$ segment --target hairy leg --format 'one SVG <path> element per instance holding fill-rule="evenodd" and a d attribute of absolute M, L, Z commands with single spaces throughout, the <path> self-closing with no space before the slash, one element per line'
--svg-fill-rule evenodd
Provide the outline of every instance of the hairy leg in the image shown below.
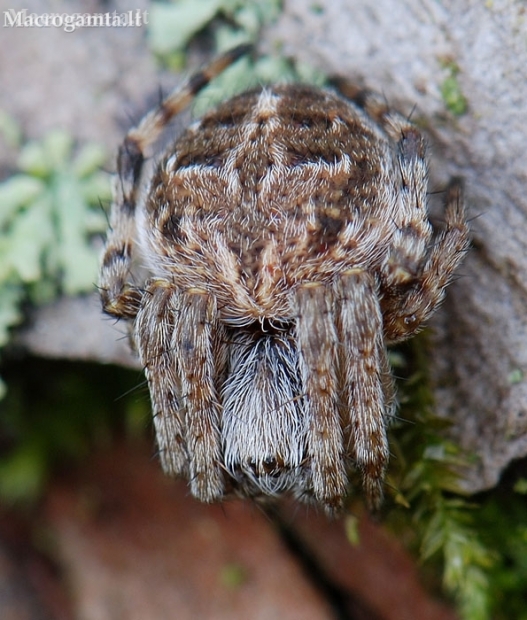
<path fill-rule="evenodd" d="M 215 300 L 204 291 L 196 289 L 192 289 L 181 294 L 181 301 L 178 312 L 174 317 L 174 328 L 172 340 L 172 349 L 177 353 L 181 376 L 182 399 L 185 404 L 186 420 L 186 430 L 185 437 L 189 458 L 189 472 L 191 491 L 193 495 L 202 501 L 211 502 L 222 498 L 224 491 L 224 483 L 222 471 L 221 438 L 220 428 L 221 408 L 217 382 L 217 363 L 215 359 L 215 341 L 219 327 Z"/>
<path fill-rule="evenodd" d="M 393 400 L 393 383 L 386 377 L 388 366 L 382 332 L 382 319 L 376 287 L 372 276 L 362 269 L 345 271 L 337 283 L 338 308 L 337 321 L 339 342 L 342 395 L 343 423 L 350 441 L 348 449 L 362 475 L 367 502 L 371 510 L 378 509 L 382 500 L 382 486 L 389 453 L 386 432 L 386 416 L 392 414 Z"/>
<path fill-rule="evenodd" d="M 397 205 L 391 217 L 394 227 L 390 253 L 382 269 L 383 284 L 385 288 L 404 286 L 416 276 L 432 235 L 432 229 L 428 219 L 427 204 L 427 189 L 428 173 L 426 153 L 426 141 L 417 127 L 401 114 L 391 109 L 386 101 L 376 93 L 362 89 L 343 79 L 338 79 L 335 84 L 342 94 L 362 108 L 373 121 L 384 130 L 393 145 L 394 171 L 399 178 L 397 190 Z"/>
<path fill-rule="evenodd" d="M 307 400 L 307 408 L 309 419 L 309 427 L 307 431 L 307 456 L 310 464 L 312 489 L 315 499 L 326 506 L 330 511 L 340 508 L 346 493 L 347 479 L 343 457 L 343 439 L 338 407 L 336 364 L 338 341 L 334 322 L 331 290 L 322 284 L 314 283 L 301 286 L 297 293 L 297 338 L 299 353 L 300 371 Z"/>
<path fill-rule="evenodd" d="M 437 236 L 424 255 L 417 275 L 407 288 L 397 297 L 383 299 L 383 309 L 385 320 L 385 334 L 387 339 L 392 342 L 403 339 L 416 332 L 424 321 L 428 319 L 443 299 L 446 288 L 469 246 L 469 231 L 465 213 L 461 182 L 454 180 L 446 191 L 445 228 Z"/>
<path fill-rule="evenodd" d="M 162 468 L 168 475 L 188 475 L 188 460 L 185 437 L 185 411 L 182 398 L 181 373 L 173 347 L 174 317 L 180 313 L 181 297 L 166 280 L 153 280 L 147 284 L 144 300 L 134 323 L 134 337 L 139 356 L 147 377 L 152 403 L 154 424 Z"/>

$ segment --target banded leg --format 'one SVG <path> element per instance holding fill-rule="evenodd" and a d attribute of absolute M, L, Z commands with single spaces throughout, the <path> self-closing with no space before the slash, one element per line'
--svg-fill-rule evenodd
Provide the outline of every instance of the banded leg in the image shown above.
<path fill-rule="evenodd" d="M 421 276 L 423 286 L 433 292 L 432 298 L 442 298 L 444 290 L 451 280 L 453 273 L 460 263 L 469 247 L 469 230 L 466 218 L 463 190 L 463 185 L 459 179 L 453 179 L 447 189 L 445 200 L 445 229 L 440 232 L 429 252 Z M 440 299 L 434 303 L 436 306 Z"/>
<path fill-rule="evenodd" d="M 309 459 L 314 497 L 330 511 L 337 510 L 341 507 L 346 493 L 347 479 L 343 458 L 343 439 L 337 403 L 336 354 L 338 343 L 333 317 L 331 292 L 322 284 L 314 283 L 301 286 L 297 293 L 297 336 L 301 376 L 307 400 L 307 408 L 309 419 L 309 427 L 307 433 L 307 455 Z"/>
<path fill-rule="evenodd" d="M 110 227 L 107 237 L 101 267 L 99 281 L 99 288 L 103 311 L 108 314 L 120 318 L 133 319 L 137 314 L 142 301 L 143 295 L 142 291 L 131 283 L 131 268 L 136 231 L 135 216 L 135 197 L 139 180 L 141 166 L 135 171 L 126 170 L 125 165 L 119 156 L 118 167 L 118 176 L 114 181 L 114 198 L 111 209 L 110 218 Z"/>
<path fill-rule="evenodd" d="M 215 342 L 218 326 L 215 299 L 203 291 L 196 289 L 181 293 L 180 311 L 174 318 L 174 329 L 171 347 L 179 353 L 182 391 L 186 415 L 186 425 L 185 440 L 189 457 L 189 474 L 191 493 L 203 502 L 212 502 L 222 498 L 224 491 L 224 483 L 221 466 L 222 461 L 220 424 L 221 418 L 221 409 L 217 387 L 217 364 L 215 360 Z"/>
<path fill-rule="evenodd" d="M 185 441 L 185 414 L 182 397 L 181 372 L 177 365 L 177 360 L 172 344 L 174 328 L 174 317 L 180 313 L 181 297 L 166 280 L 154 280 L 147 285 L 143 303 L 138 312 L 134 327 L 134 338 L 141 362 L 145 370 L 152 402 L 154 424 L 162 468 L 167 475 L 188 475 L 188 456 Z"/>
<path fill-rule="evenodd" d="M 423 257 L 426 253 L 432 237 L 433 231 L 428 216 L 428 170 L 426 156 L 426 143 L 419 130 L 398 113 L 388 111 L 384 119 L 384 127 L 396 143 L 396 154 L 400 180 L 397 198 L 397 208 L 393 216 L 395 229 L 389 257 L 382 269 L 383 283 L 386 288 L 405 286 L 412 282 L 419 273 Z"/>
<path fill-rule="evenodd" d="M 385 376 L 388 366 L 382 335 L 382 316 L 373 279 L 367 272 L 358 269 L 345 272 L 337 282 L 338 307 L 337 326 L 340 345 L 340 363 L 342 387 L 342 407 L 347 419 L 343 422 L 350 440 L 349 451 L 362 474 L 365 493 L 369 508 L 375 510 L 380 506 L 383 494 L 382 485 L 389 455 L 386 433 L 386 402 L 391 408 L 393 401 L 393 387 Z"/>
<path fill-rule="evenodd" d="M 382 301 L 385 320 L 384 326 L 386 338 L 393 342 L 403 339 L 418 331 L 419 327 L 427 320 L 443 299 L 446 287 L 452 278 L 454 271 L 460 263 L 469 247 L 469 230 L 465 215 L 462 185 L 458 180 L 454 180 L 446 191 L 445 228 L 439 233 L 424 255 L 417 275 L 406 290 L 393 299 L 389 297 Z"/>

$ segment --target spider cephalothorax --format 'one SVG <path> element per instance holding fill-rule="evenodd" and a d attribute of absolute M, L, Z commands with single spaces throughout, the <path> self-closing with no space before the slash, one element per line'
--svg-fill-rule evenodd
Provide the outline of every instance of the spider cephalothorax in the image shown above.
<path fill-rule="evenodd" d="M 193 495 L 206 502 L 218 500 L 231 493 L 254 497 L 290 492 L 303 499 L 315 501 L 331 511 L 342 507 L 351 467 L 360 470 L 369 506 L 378 507 L 388 455 L 386 427 L 394 408 L 394 391 L 385 344 L 398 341 L 415 333 L 436 308 L 453 273 L 467 247 L 468 236 L 460 187 L 454 182 L 446 193 L 445 229 L 434 236 L 427 214 L 427 164 L 424 139 L 416 127 L 371 94 L 360 93 L 361 106 L 334 92 L 303 85 L 274 86 L 247 92 L 227 101 L 190 126 L 169 148 L 157 155 L 151 171 L 145 175 L 143 165 L 168 122 L 185 107 L 206 83 L 247 50 L 238 48 L 217 59 L 167 99 L 128 133 L 120 150 L 110 230 L 103 259 L 100 282 L 103 307 L 108 314 L 131 321 L 134 341 L 147 375 L 162 466 L 167 473 L 187 476 Z M 132 262 L 139 262 L 150 276 L 140 283 L 131 279 Z"/>

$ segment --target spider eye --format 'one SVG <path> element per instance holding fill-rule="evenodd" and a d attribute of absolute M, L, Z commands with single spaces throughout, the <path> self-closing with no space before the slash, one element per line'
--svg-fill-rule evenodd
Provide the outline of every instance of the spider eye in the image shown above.
<path fill-rule="evenodd" d="M 406 326 L 412 326 L 417 322 L 417 318 L 415 314 L 411 314 L 404 317 L 403 321 Z"/>

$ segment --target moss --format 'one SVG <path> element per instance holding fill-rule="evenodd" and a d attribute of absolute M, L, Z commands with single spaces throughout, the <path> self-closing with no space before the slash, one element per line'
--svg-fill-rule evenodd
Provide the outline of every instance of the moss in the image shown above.
<path fill-rule="evenodd" d="M 484 495 L 479 502 L 477 514 L 474 519 L 482 540 L 488 547 L 494 550 L 494 561 L 488 572 L 490 611 L 487 617 L 496 620 L 507 620 L 511 618 L 518 620 L 527 620 L 527 609 L 525 603 L 525 586 L 527 582 L 527 525 L 525 521 L 526 507 L 526 499 L 523 493 L 515 491 L 516 485 L 514 478 L 519 474 L 513 473 L 499 487 Z"/>
<path fill-rule="evenodd" d="M 427 336 L 421 336 L 410 343 L 396 355 L 396 373 L 404 377 L 399 386 L 401 401 L 398 420 L 391 431 L 392 458 L 388 481 L 392 506 L 386 522 L 421 560 L 424 573 L 430 569 L 439 577 L 443 591 L 454 600 L 462 620 L 504 620 L 508 618 L 527 618 L 523 600 L 527 573 L 527 527 L 525 523 L 525 479 L 519 474 L 514 480 L 478 497 L 469 498 L 463 495 L 459 485 L 461 469 L 470 465 L 471 458 L 447 438 L 448 422 L 434 416 L 434 402 L 427 374 Z"/>
<path fill-rule="evenodd" d="M 468 105 L 458 80 L 458 77 L 460 70 L 456 63 L 449 61 L 445 61 L 441 63 L 443 67 L 446 70 L 447 74 L 440 87 L 441 95 L 446 106 L 449 111 L 456 116 L 461 116 L 467 112 Z"/>
<path fill-rule="evenodd" d="M 248 577 L 247 570 L 243 565 L 236 563 L 229 563 L 222 568 L 220 574 L 220 581 L 224 587 L 230 590 L 234 590 L 238 589 L 247 582 Z"/>

